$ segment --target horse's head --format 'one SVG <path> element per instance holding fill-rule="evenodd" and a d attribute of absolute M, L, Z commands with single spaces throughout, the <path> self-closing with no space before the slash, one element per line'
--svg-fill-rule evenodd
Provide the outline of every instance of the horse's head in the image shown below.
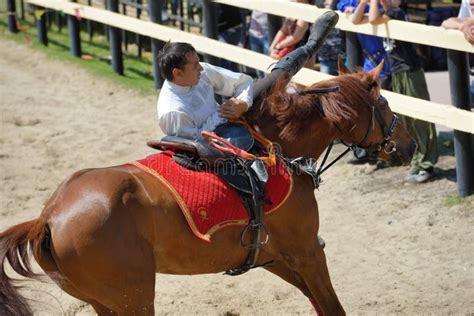
<path fill-rule="evenodd" d="M 340 77 L 348 76 L 357 78 L 360 82 L 362 88 L 368 92 L 366 98 L 368 106 L 364 107 L 351 105 L 359 114 L 353 127 L 352 133 L 347 133 L 346 138 L 350 143 L 366 149 L 371 157 L 396 163 L 409 164 L 416 148 L 416 144 L 400 121 L 396 114 L 393 113 L 389 106 L 388 102 L 380 93 L 380 87 L 378 78 L 383 66 L 383 61 L 375 68 L 367 73 L 361 71 L 351 74 L 344 65 L 341 59 L 338 60 Z M 352 102 L 356 100 L 358 98 L 353 98 Z"/>
<path fill-rule="evenodd" d="M 397 116 L 391 111 L 385 98 L 380 95 L 380 86 L 377 78 L 382 68 L 382 64 L 369 73 L 359 72 L 352 74 L 341 64 L 340 70 L 341 75 L 332 79 L 321 81 L 306 89 L 295 93 L 286 93 L 287 78 L 281 78 L 275 85 L 260 107 L 251 108 L 249 117 L 268 138 L 280 144 L 284 153 L 292 158 L 300 156 L 318 158 L 324 150 L 333 140 L 338 138 L 347 143 L 368 149 L 372 156 L 385 160 L 400 161 L 407 165 L 410 161 L 416 145 L 405 129 L 399 122 Z"/>

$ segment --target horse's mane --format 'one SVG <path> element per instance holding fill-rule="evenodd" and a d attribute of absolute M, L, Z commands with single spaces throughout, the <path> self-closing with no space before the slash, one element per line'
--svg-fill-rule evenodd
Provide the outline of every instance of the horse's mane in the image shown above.
<path fill-rule="evenodd" d="M 288 80 L 283 77 L 278 80 L 272 90 L 263 101 L 260 110 L 261 114 L 266 113 L 272 117 L 275 121 L 280 130 L 280 138 L 290 141 L 296 140 L 296 138 L 307 130 L 309 126 L 317 120 L 324 118 L 330 122 L 339 125 L 340 121 L 352 118 L 358 112 L 354 109 L 358 107 L 365 107 L 369 108 L 375 101 L 380 89 L 378 82 L 373 80 L 370 75 L 363 72 L 338 76 L 328 80 L 321 81 L 303 90 L 308 90 L 338 86 L 340 91 L 327 93 L 301 95 L 297 93 L 288 93 L 286 87 Z M 254 113 L 254 117 L 258 120 L 258 113 Z"/>

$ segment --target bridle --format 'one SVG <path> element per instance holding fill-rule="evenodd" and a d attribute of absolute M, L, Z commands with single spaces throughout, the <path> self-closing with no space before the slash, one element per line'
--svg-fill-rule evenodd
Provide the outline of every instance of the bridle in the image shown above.
<path fill-rule="evenodd" d="M 333 147 L 334 142 L 327 147 L 324 157 L 319 167 L 316 171 L 312 170 L 313 171 L 306 170 L 313 178 L 315 188 L 318 188 L 320 184 L 322 174 L 350 151 L 353 151 L 355 156 L 358 158 L 356 148 L 362 148 L 366 150 L 369 159 L 375 161 L 378 155 L 382 150 L 387 154 L 391 154 L 397 151 L 397 144 L 392 138 L 395 129 L 399 121 L 399 119 L 397 115 L 393 113 L 390 125 L 387 124 L 379 109 L 379 105 L 383 104 L 387 105 L 389 103 L 381 94 L 377 99 L 375 103 L 371 105 L 371 111 L 372 113 L 367 130 L 363 139 L 356 144 L 347 144 L 341 140 L 342 143 L 347 147 L 345 151 L 340 154 L 325 167 L 325 164 Z M 383 140 L 381 143 L 375 144 L 364 145 L 374 128 L 374 121 L 376 121 L 382 130 Z M 301 94 L 313 94 L 333 92 L 338 91 L 339 87 L 328 88 L 301 91 Z"/>
<path fill-rule="evenodd" d="M 371 111 L 372 113 L 368 128 L 363 140 L 356 145 L 345 145 L 352 150 L 356 147 L 362 148 L 367 150 L 369 158 L 376 158 L 379 152 L 383 151 L 387 154 L 393 154 L 396 150 L 396 142 L 392 138 L 393 133 L 399 121 L 397 114 L 392 113 L 392 119 L 389 127 L 386 123 L 385 120 L 380 112 L 379 105 L 382 104 L 388 104 L 387 100 L 381 95 L 380 95 L 376 101 L 376 104 L 371 106 Z M 373 128 L 374 117 L 377 122 L 381 128 L 384 139 L 380 144 L 374 144 L 367 146 L 362 145 L 366 142 Z"/>

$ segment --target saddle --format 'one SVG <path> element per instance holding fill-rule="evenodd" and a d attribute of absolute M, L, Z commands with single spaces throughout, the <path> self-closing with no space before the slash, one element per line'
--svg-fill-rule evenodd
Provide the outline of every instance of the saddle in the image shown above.
<path fill-rule="evenodd" d="M 253 156 L 250 152 L 255 153 L 262 151 L 262 145 L 254 140 L 253 136 L 246 127 L 233 123 L 226 123 L 218 126 L 213 133 L 203 132 L 204 138 L 196 141 L 175 136 L 166 136 L 159 141 L 148 141 L 147 146 L 163 151 L 168 150 L 174 152 L 173 159 L 182 166 L 192 170 L 212 172 L 219 176 L 238 192 L 249 216 L 249 224 L 243 231 L 241 237 L 241 244 L 250 250 L 245 264 L 241 268 L 225 271 L 229 275 L 239 275 L 255 267 L 256 260 L 260 249 L 268 240 L 268 234 L 266 234 L 265 241 L 262 241 L 262 236 L 265 229 L 263 223 L 263 206 L 265 199 L 264 189 L 268 179 L 268 175 L 263 161 L 258 159 L 247 159 Z M 245 244 L 244 239 L 249 229 L 252 234 L 250 244 Z"/>

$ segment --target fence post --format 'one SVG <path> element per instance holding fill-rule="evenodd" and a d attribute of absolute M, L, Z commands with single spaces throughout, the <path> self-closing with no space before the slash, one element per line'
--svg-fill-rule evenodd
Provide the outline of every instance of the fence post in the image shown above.
<path fill-rule="evenodd" d="M 110 47 L 112 59 L 112 65 L 113 71 L 123 76 L 123 58 L 121 46 L 121 37 L 120 30 L 115 27 L 109 26 Z M 107 7 L 110 11 L 118 13 L 119 11 L 119 5 L 118 0 L 107 0 Z"/>
<path fill-rule="evenodd" d="M 25 20 L 25 9 L 24 0 L 20 0 L 20 16 L 21 20 Z"/>
<path fill-rule="evenodd" d="M 163 42 L 153 38 L 151 38 L 152 57 L 153 67 L 153 74 L 155 86 L 155 89 L 161 89 L 164 81 L 161 76 L 157 58 L 159 51 L 164 47 Z M 161 24 L 162 22 L 162 16 L 161 16 L 163 5 L 163 0 L 149 0 L 149 14 L 151 22 Z"/>
<path fill-rule="evenodd" d="M 17 33 L 18 31 L 17 27 L 16 14 L 16 9 L 15 0 L 8 0 L 7 4 L 8 24 L 8 28 L 9 32 L 13 33 Z"/>
<path fill-rule="evenodd" d="M 127 53 L 128 51 L 128 35 L 126 30 L 122 30 L 122 36 L 124 47 L 124 49 Z M 126 3 L 122 3 L 122 13 L 125 17 L 127 14 L 127 5 Z"/>
<path fill-rule="evenodd" d="M 141 59 L 142 55 L 142 37 L 140 34 L 136 33 L 136 44 L 138 48 L 137 54 Z M 136 0 L 137 7 L 136 12 L 136 18 L 140 20 L 142 8 L 141 10 L 142 3 L 142 0 Z"/>
<path fill-rule="evenodd" d="M 204 29 L 205 35 L 209 38 L 217 40 L 218 38 L 217 15 L 217 4 L 209 0 L 203 0 L 203 7 Z M 205 55 L 204 58 L 206 62 L 216 65 L 219 65 L 219 58 L 209 55 Z"/>
<path fill-rule="evenodd" d="M 39 42 L 46 46 L 48 45 L 47 31 L 46 18 L 46 11 L 44 11 L 41 15 L 37 20 L 37 35 Z M 41 10 L 45 10 L 44 8 L 40 7 L 35 7 L 35 11 Z"/>
<path fill-rule="evenodd" d="M 454 130 L 454 145 L 456 160 L 456 170 L 458 189 L 459 195 L 463 197 L 474 193 L 474 134 Z M 465 110 L 471 111 L 469 76 L 468 57 L 468 53 L 452 50 L 448 50 L 447 54 L 452 104 L 458 108 Z"/>
<path fill-rule="evenodd" d="M 80 23 L 75 15 L 68 15 L 67 18 L 67 23 L 69 32 L 70 40 L 70 51 L 75 57 L 79 57 L 80 58 L 82 54 L 81 51 L 80 29 Z"/>
<path fill-rule="evenodd" d="M 362 50 L 359 43 L 357 38 L 357 34 L 353 32 L 346 31 L 345 34 L 346 45 L 347 65 L 350 70 L 355 70 L 356 67 L 363 65 L 363 57 Z"/>
<path fill-rule="evenodd" d="M 178 1 L 177 14 L 181 17 L 181 21 L 179 22 L 179 26 L 181 31 L 184 31 L 185 27 L 184 22 L 184 12 L 183 1 L 181 0 Z M 188 16 L 190 15 L 189 11 L 188 13 L 187 11 Z M 188 8 L 190 8 L 190 5 L 188 5 Z M 188 27 L 188 31 L 189 33 L 189 29 Z"/>
<path fill-rule="evenodd" d="M 93 36 L 93 21 L 89 20 L 86 21 L 86 22 L 88 37 L 89 42 L 92 42 Z M 90 0 L 87 1 L 88 6 L 92 6 L 92 1 Z"/>
<path fill-rule="evenodd" d="M 56 20 L 56 24 L 58 32 L 61 33 L 62 31 L 63 23 L 62 18 L 62 14 L 60 12 L 56 12 L 55 14 Z"/>

